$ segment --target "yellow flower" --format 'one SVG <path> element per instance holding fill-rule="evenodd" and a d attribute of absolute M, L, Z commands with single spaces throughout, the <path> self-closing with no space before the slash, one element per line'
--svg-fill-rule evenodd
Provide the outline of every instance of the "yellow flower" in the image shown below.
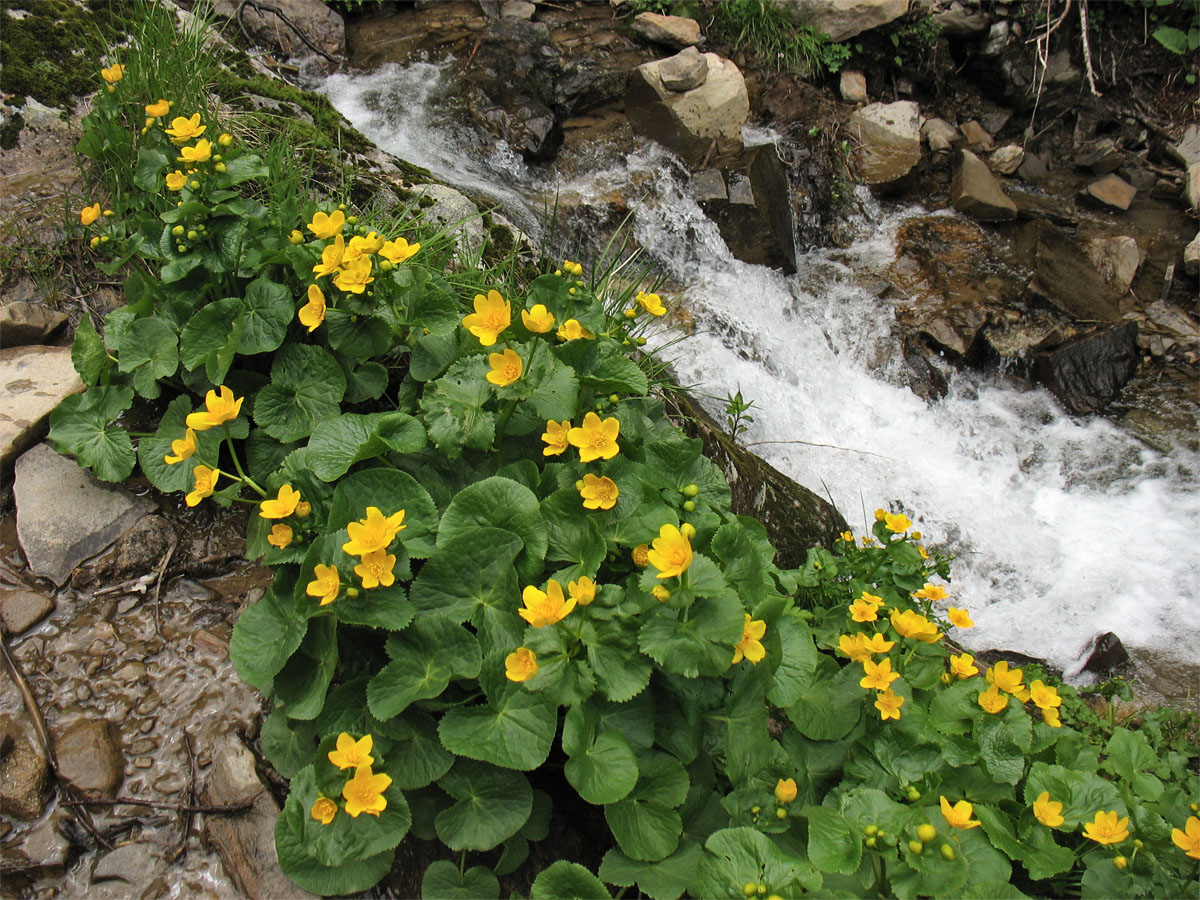
<path fill-rule="evenodd" d="M 565 420 L 558 422 L 548 419 L 545 432 L 540 439 L 547 445 L 543 450 L 543 456 L 552 456 L 561 455 L 569 445 L 568 434 L 571 428 L 570 420 Z"/>
<path fill-rule="evenodd" d="M 476 294 L 474 300 L 475 312 L 464 317 L 461 324 L 479 339 L 482 346 L 487 347 L 495 344 L 499 334 L 511 325 L 511 305 L 497 290 L 489 290 L 488 295 Z"/>
<path fill-rule="evenodd" d="M 1033 812 L 1038 821 L 1048 827 L 1057 827 L 1063 825 L 1065 820 L 1061 814 L 1063 807 L 1063 803 L 1051 800 L 1048 791 L 1042 791 L 1033 803 Z"/>
<path fill-rule="evenodd" d="M 334 286 L 347 293 L 362 294 L 367 285 L 373 282 L 371 258 L 363 256 L 343 265 L 333 279 Z"/>
<path fill-rule="evenodd" d="M 373 775 L 369 764 L 356 769 L 355 776 L 344 786 L 342 794 L 347 803 L 345 809 L 350 816 L 355 818 L 362 813 L 367 813 L 377 817 L 385 809 L 387 804 L 383 794 L 393 781 L 389 776 L 382 773 Z"/>
<path fill-rule="evenodd" d="M 737 664 L 744 658 L 756 665 L 765 658 L 765 649 L 761 642 L 766 630 L 765 620 L 752 620 L 751 615 L 745 612 L 743 633 L 735 648 L 732 663 Z"/>
<path fill-rule="evenodd" d="M 839 636 L 838 650 L 855 662 L 863 662 L 871 659 L 871 651 L 866 644 L 868 640 L 865 634 L 861 632 Z"/>
<path fill-rule="evenodd" d="M 268 543 L 280 549 L 286 548 L 293 541 L 294 535 L 293 529 L 285 523 L 276 523 L 272 526 L 272 530 L 267 539 Z"/>
<path fill-rule="evenodd" d="M 305 239 L 303 233 L 298 230 L 293 229 L 289 235 L 289 242 L 293 245 L 298 245 L 304 242 Z"/>
<path fill-rule="evenodd" d="M 585 463 L 600 459 L 612 459 L 619 451 L 618 439 L 621 422 L 614 416 L 602 421 L 595 412 L 588 412 L 584 418 L 582 426 L 570 428 L 567 437 L 569 443 L 579 449 L 580 460 Z"/>
<path fill-rule="evenodd" d="M 306 595 L 320 598 L 320 605 L 324 606 L 336 600 L 340 590 L 340 574 L 335 566 L 328 566 L 317 564 L 314 569 L 315 580 L 306 585 Z"/>
<path fill-rule="evenodd" d="M 102 68 L 100 71 L 103 79 L 110 85 L 117 83 L 123 78 L 125 68 L 122 64 L 116 63 L 108 68 Z"/>
<path fill-rule="evenodd" d="M 263 500 L 260 504 L 260 517 L 267 519 L 280 519 L 289 517 L 293 514 L 301 498 L 300 493 L 292 488 L 291 484 L 285 484 L 279 488 L 276 499 Z"/>
<path fill-rule="evenodd" d="M 948 611 L 947 616 L 952 625 L 959 628 L 965 629 L 973 627 L 975 623 L 971 619 L 967 610 L 953 607 L 950 607 Z"/>
<path fill-rule="evenodd" d="M 1172 832 L 1172 840 L 1175 845 L 1185 852 L 1187 856 L 1193 859 L 1200 859 L 1200 819 L 1195 816 L 1189 816 L 1186 821 L 1184 829 L 1174 828 Z"/>
<path fill-rule="evenodd" d="M 912 525 L 912 521 L 906 516 L 902 514 L 896 514 L 886 513 L 883 520 L 887 529 L 892 532 L 897 534 L 901 534 L 907 531 Z"/>
<path fill-rule="evenodd" d="M 185 496 L 186 503 L 190 508 L 198 505 L 201 500 L 210 496 L 214 493 L 217 481 L 220 475 L 220 470 L 199 465 L 194 468 L 193 472 L 195 483 L 194 489 Z"/>
<path fill-rule="evenodd" d="M 489 354 L 488 361 L 491 369 L 486 375 L 486 380 L 497 386 L 502 387 L 512 384 L 523 375 L 523 361 L 518 353 L 508 347 L 502 353 L 495 353 Z"/>
<path fill-rule="evenodd" d="M 343 732 L 338 737 L 336 743 L 336 749 L 328 753 L 328 760 L 340 769 L 355 768 L 362 766 L 368 766 L 374 764 L 374 758 L 370 755 L 373 747 L 373 736 L 368 734 L 356 741 L 349 733 Z"/>
<path fill-rule="evenodd" d="M 544 304 L 536 304 L 529 310 L 522 310 L 521 314 L 522 322 L 527 330 L 534 333 L 547 333 L 554 327 L 555 317 L 548 310 Z"/>
<path fill-rule="evenodd" d="M 585 509 L 597 509 L 606 510 L 611 509 L 615 506 L 619 493 L 618 487 L 614 481 L 607 476 L 597 477 L 589 473 L 584 475 L 583 486 L 580 491 Z"/>
<path fill-rule="evenodd" d="M 298 518 L 306 518 L 311 512 L 312 508 L 310 502 L 301 500 L 298 504 L 295 513 Z"/>
<path fill-rule="evenodd" d="M 895 641 L 887 641 L 882 634 L 874 633 L 864 641 L 865 648 L 872 653 L 885 653 L 895 645 Z"/>
<path fill-rule="evenodd" d="M 170 112 L 171 102 L 165 99 L 160 99 L 152 104 L 148 104 L 144 106 L 146 115 L 151 117 L 158 118 L 166 116 Z"/>
<path fill-rule="evenodd" d="M 1007 661 L 1001 661 L 986 670 L 985 677 L 988 683 L 1007 693 L 1018 695 L 1023 689 L 1022 680 L 1024 671 L 1020 669 L 1010 669 Z"/>
<path fill-rule="evenodd" d="M 565 259 L 562 265 L 562 270 L 568 274 L 576 277 L 582 274 L 583 270 L 580 264 Z"/>
<path fill-rule="evenodd" d="M 578 580 L 569 582 L 568 587 L 568 594 L 576 601 L 579 606 L 586 606 L 594 601 L 596 593 L 596 584 L 589 576 L 581 576 Z"/>
<path fill-rule="evenodd" d="M 307 303 L 298 310 L 298 320 L 311 332 L 323 322 L 326 314 L 326 299 L 318 285 L 314 284 L 307 288 Z"/>
<path fill-rule="evenodd" d="M 514 682 L 523 682 L 537 675 L 539 668 L 536 655 L 533 651 L 522 646 L 505 658 L 506 678 Z"/>
<path fill-rule="evenodd" d="M 176 170 L 165 175 L 165 183 L 167 188 L 172 191 L 180 191 L 187 185 L 187 177 L 182 171 Z"/>
<path fill-rule="evenodd" d="M 315 213 L 312 220 L 306 227 L 317 239 L 326 240 L 340 235 L 345 225 L 345 214 L 340 210 L 335 210 L 331 215 L 319 210 Z"/>
<path fill-rule="evenodd" d="M 891 671 L 891 660 L 886 658 L 877 664 L 869 659 L 862 662 L 865 674 L 859 683 L 861 687 L 881 691 L 890 690 L 891 683 L 900 677 L 899 673 Z"/>
<path fill-rule="evenodd" d="M 555 624 L 567 616 L 575 607 L 577 602 L 574 597 L 564 598 L 561 584 L 553 579 L 549 579 L 545 593 L 533 585 L 525 587 L 522 597 L 524 608 L 517 611 L 519 615 L 535 629 Z"/>
<path fill-rule="evenodd" d="M 313 267 L 313 272 L 319 277 L 331 274 L 338 270 L 342 262 L 346 248 L 344 239 L 340 233 L 335 238 L 333 243 L 326 246 L 322 252 L 322 262 Z"/>
<path fill-rule="evenodd" d="M 885 510 L 881 508 L 877 508 L 874 512 L 874 517 L 876 521 L 884 521 L 887 514 Z"/>
<path fill-rule="evenodd" d="M 347 254 L 353 258 L 357 258 L 364 255 L 372 255 L 380 251 L 386 241 L 375 232 L 371 231 L 365 236 L 357 235 L 352 237 L 348 245 Z"/>
<path fill-rule="evenodd" d="M 997 686 L 993 685 L 978 695 L 978 703 L 986 712 L 994 714 L 998 713 L 1008 706 L 1009 698 L 1006 694 L 1001 692 Z"/>
<path fill-rule="evenodd" d="M 978 667 L 974 665 L 974 657 L 970 654 L 964 653 L 960 655 L 952 655 L 949 660 L 950 664 L 950 673 L 960 680 L 980 673 Z"/>
<path fill-rule="evenodd" d="M 1113 865 L 1119 870 L 1125 870 L 1128 866 L 1128 860 L 1124 855 L 1119 855 L 1113 858 Z"/>
<path fill-rule="evenodd" d="M 943 586 L 926 583 L 922 589 L 912 593 L 912 597 L 932 601 L 944 599 L 949 596 Z"/>
<path fill-rule="evenodd" d="M 182 145 L 193 139 L 201 136 L 207 127 L 200 124 L 200 114 L 196 113 L 189 118 L 180 116 L 173 119 L 171 126 L 164 131 L 176 145 Z"/>
<path fill-rule="evenodd" d="M 363 588 L 368 590 L 380 586 L 389 587 L 393 585 L 395 581 L 393 570 L 396 562 L 396 556 L 389 554 L 383 549 L 363 554 L 359 564 L 354 568 L 354 572 L 361 578 Z"/>
<path fill-rule="evenodd" d="M 80 217 L 80 223 L 84 226 L 88 226 L 94 223 L 101 215 L 101 205 L 98 201 L 91 206 L 85 207 L 81 210 Z"/>
<path fill-rule="evenodd" d="M 1097 811 L 1093 822 L 1085 822 L 1083 828 L 1083 836 L 1103 845 L 1119 843 L 1129 838 L 1129 817 L 1121 817 L 1119 820 L 1117 811 Z"/>
<path fill-rule="evenodd" d="M 193 456 L 197 450 L 196 438 L 194 429 L 188 427 L 185 432 L 185 437 L 181 440 L 172 440 L 171 447 L 171 455 L 164 456 L 164 462 L 169 465 L 177 464 Z"/>
<path fill-rule="evenodd" d="M 312 818 L 318 821 L 323 825 L 327 825 L 331 824 L 338 810 L 337 804 L 332 800 L 323 796 L 317 798 L 313 805 L 311 813 Z"/>
<path fill-rule="evenodd" d="M 964 800 L 958 802 L 951 806 L 944 794 L 940 799 L 941 811 L 948 825 L 955 828 L 968 829 L 979 827 L 982 823 L 977 820 L 972 821 L 971 816 L 973 812 L 972 804 Z"/>
<path fill-rule="evenodd" d="M 879 710 L 881 715 L 881 720 L 885 721 L 891 718 L 900 719 L 900 707 L 904 704 L 905 700 L 904 696 L 896 695 L 890 688 L 883 692 L 877 693 L 877 698 L 874 704 L 875 708 Z"/>
<path fill-rule="evenodd" d="M 405 261 L 413 256 L 419 251 L 421 245 L 418 241 L 410 244 L 403 238 L 397 238 L 383 243 L 378 250 L 378 254 L 394 264 L 398 264 Z"/>
<path fill-rule="evenodd" d="M 1029 686 L 1029 692 L 1030 698 L 1039 709 L 1045 710 L 1061 706 L 1062 701 L 1055 688 L 1045 685 L 1040 679 L 1032 682 Z"/>
<path fill-rule="evenodd" d="M 572 318 L 562 324 L 557 332 L 557 337 L 565 342 L 582 338 L 591 339 L 595 337 L 594 332 L 584 327 L 576 319 Z"/>
<path fill-rule="evenodd" d="M 662 316 L 667 312 L 660 297 L 655 293 L 645 293 L 639 291 L 635 296 L 635 301 L 644 309 L 648 312 L 657 317 Z"/>
<path fill-rule="evenodd" d="M 840 540 L 844 541 L 844 542 L 853 544 L 855 540 L 852 531 L 844 531 L 839 536 Z"/>
<path fill-rule="evenodd" d="M 386 518 L 377 507 L 366 507 L 366 518 L 347 524 L 348 541 L 341 547 L 346 554 L 362 556 L 388 548 L 399 532 L 408 526 L 402 525 L 406 511 L 402 509 Z"/>
<path fill-rule="evenodd" d="M 646 544 L 638 544 L 631 552 L 631 557 L 634 564 L 640 568 L 645 568 L 649 563 L 649 546 Z"/>
<path fill-rule="evenodd" d="M 933 643 L 940 639 L 942 635 L 938 632 L 937 627 L 924 616 L 912 610 L 899 611 L 894 609 L 890 616 L 890 620 L 893 626 L 902 637 L 915 639 L 924 643 Z"/>
<path fill-rule="evenodd" d="M 774 796 L 779 803 L 786 804 L 794 801 L 798 795 L 798 789 L 797 784 L 794 778 L 778 779 L 774 792 Z"/>
<path fill-rule="evenodd" d="M 238 417 L 244 398 L 235 398 L 231 389 L 226 386 L 220 386 L 219 391 L 209 390 L 205 397 L 206 411 L 191 413 L 186 418 L 186 426 L 198 432 L 233 421 Z"/>
<path fill-rule="evenodd" d="M 647 562 L 659 570 L 657 577 L 661 579 L 681 575 L 692 563 L 693 553 L 689 539 L 674 525 L 666 524 L 660 527 L 659 536 L 652 541 L 652 549 L 647 552 Z"/>
<path fill-rule="evenodd" d="M 1042 710 L 1042 717 L 1046 725 L 1056 728 L 1061 727 L 1059 709 L 1051 707 Z"/>
<path fill-rule="evenodd" d="M 212 143 L 205 139 L 200 139 L 194 147 L 187 146 L 181 147 L 178 161 L 193 164 L 193 165 L 209 161 L 212 155 Z"/>
<path fill-rule="evenodd" d="M 852 603 L 849 608 L 850 613 L 853 620 L 858 623 L 864 623 L 878 620 L 878 616 L 877 612 L 878 608 L 876 604 L 869 602 L 866 598 L 872 596 L 864 592 L 864 595 Z"/>
<path fill-rule="evenodd" d="M 650 592 L 654 599 L 661 603 L 664 603 L 671 598 L 671 592 L 663 585 L 659 584 L 652 587 Z"/>

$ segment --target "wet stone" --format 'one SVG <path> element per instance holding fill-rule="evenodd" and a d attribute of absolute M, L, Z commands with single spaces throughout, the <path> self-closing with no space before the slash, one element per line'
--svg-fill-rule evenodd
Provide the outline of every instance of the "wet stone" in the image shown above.
<path fill-rule="evenodd" d="M 39 593 L 20 589 L 19 591 L 6 591 L 0 594 L 0 619 L 6 632 L 11 635 L 18 635 L 31 627 L 55 609 L 54 600 Z"/>
<path fill-rule="evenodd" d="M 961 150 L 957 156 L 956 163 L 953 170 L 951 192 L 954 208 L 981 221 L 998 221 L 1015 219 L 1017 215 L 1017 205 L 1005 194 L 987 166 L 974 154 L 967 150 Z"/>
<path fill-rule="evenodd" d="M 153 758 L 146 756 L 142 756 L 134 759 L 134 767 L 141 769 L 150 769 L 154 764 Z"/>
<path fill-rule="evenodd" d="M 156 694 L 151 694 L 138 703 L 135 709 L 136 713 L 142 716 L 148 715 L 156 710 L 160 706 L 162 701 Z"/>
<path fill-rule="evenodd" d="M 19 455 L 46 434 L 50 414 L 64 398 L 83 389 L 83 385 L 73 367 L 69 348 L 32 346 L 0 350 L 0 474 L 9 471 Z"/>
<path fill-rule="evenodd" d="M 84 702 L 90 699 L 93 695 L 91 688 L 87 684 L 78 686 L 75 692 L 76 699 L 80 702 Z"/>
<path fill-rule="evenodd" d="M 961 125 L 960 129 L 970 148 L 976 151 L 989 152 L 994 149 L 994 142 L 992 137 L 978 121 L 970 120 Z"/>
<path fill-rule="evenodd" d="M 131 744 L 129 749 L 130 753 L 137 755 L 143 755 L 151 753 L 157 749 L 157 741 L 149 738 L 142 738 L 135 741 Z"/>
<path fill-rule="evenodd" d="M 1106 632 L 1096 636 L 1090 641 L 1085 653 L 1087 659 L 1082 670 L 1103 675 L 1129 659 L 1129 655 L 1116 633 Z"/>
<path fill-rule="evenodd" d="M 155 723 L 154 721 L 148 719 L 139 726 L 139 732 L 144 734 L 148 733 L 154 729 Z"/>
<path fill-rule="evenodd" d="M 130 683 L 134 683 L 144 678 L 147 670 L 145 664 L 135 662 L 124 665 L 113 676 L 119 681 Z"/>
<path fill-rule="evenodd" d="M 123 764 L 112 733 L 112 726 L 105 720 L 79 719 L 55 737 L 55 749 L 61 776 L 80 792 L 110 798 L 114 796 L 123 776 Z"/>
<path fill-rule="evenodd" d="M 1121 210 L 1128 210 L 1137 191 L 1133 186 L 1116 175 L 1110 174 L 1086 186 L 1081 195 L 1083 199 L 1088 200 L 1095 204 L 1099 204 Z"/>
<path fill-rule="evenodd" d="M 42 814 L 44 797 L 48 774 L 48 765 L 46 759 L 34 746 L 32 741 L 21 739 L 0 763 L 0 812 L 17 819 L 29 821 L 37 818 Z"/>
<path fill-rule="evenodd" d="M 139 595 L 124 598 L 118 602 L 116 609 L 117 615 L 124 615 L 139 605 L 144 598 Z"/>

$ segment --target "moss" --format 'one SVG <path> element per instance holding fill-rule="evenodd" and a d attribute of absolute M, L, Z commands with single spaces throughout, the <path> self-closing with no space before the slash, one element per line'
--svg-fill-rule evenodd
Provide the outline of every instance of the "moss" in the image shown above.
<path fill-rule="evenodd" d="M 14 113 L 0 129 L 0 149 L 7 150 L 11 149 L 16 146 L 18 139 L 19 133 L 24 124 L 24 120 L 20 113 Z"/>

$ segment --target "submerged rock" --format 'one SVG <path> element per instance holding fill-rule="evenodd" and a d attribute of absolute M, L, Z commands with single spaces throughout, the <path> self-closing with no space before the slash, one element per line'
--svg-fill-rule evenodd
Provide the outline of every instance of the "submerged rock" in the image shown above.
<path fill-rule="evenodd" d="M 0 591 L 0 619 L 7 634 L 18 635 L 31 627 L 55 609 L 55 600 L 37 592 L 26 590 Z"/>
<path fill-rule="evenodd" d="M 1118 295 L 1103 279 L 1083 250 L 1061 230 L 1042 221 L 1038 229 L 1034 275 L 1029 285 L 1029 291 L 1076 319 L 1087 321 L 1116 321 L 1119 317 Z"/>
<path fill-rule="evenodd" d="M 16 738 L 12 748 L 0 761 L 0 813 L 20 820 L 31 821 L 41 816 L 49 772 L 48 763 L 32 739 L 26 736 Z"/>

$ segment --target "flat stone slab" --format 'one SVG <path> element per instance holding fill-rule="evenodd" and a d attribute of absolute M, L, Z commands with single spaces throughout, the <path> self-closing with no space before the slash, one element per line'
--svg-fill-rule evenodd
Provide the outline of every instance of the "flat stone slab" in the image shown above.
<path fill-rule="evenodd" d="M 1083 197 L 1095 203 L 1101 204 L 1124 211 L 1128 209 L 1137 191 L 1128 183 L 1115 174 L 1109 174 L 1099 180 L 1088 185 L 1082 193 Z"/>
<path fill-rule="evenodd" d="M 11 635 L 18 635 L 31 627 L 55 609 L 55 600 L 37 592 L 26 590 L 16 590 L 14 591 L 0 591 L 0 619 L 6 632 Z"/>
<path fill-rule="evenodd" d="M 85 389 L 71 362 L 70 348 L 27 346 L 0 350 L 0 474 L 9 472 L 18 456 L 47 434 L 49 415 L 65 397 Z"/>
<path fill-rule="evenodd" d="M 62 586 L 80 563 L 106 548 L 143 516 L 157 508 L 150 500 L 133 496 L 123 489 L 99 482 L 70 459 L 60 455 L 45 444 L 39 444 L 18 459 L 15 466 L 14 492 L 18 538 L 33 572 Z"/>

